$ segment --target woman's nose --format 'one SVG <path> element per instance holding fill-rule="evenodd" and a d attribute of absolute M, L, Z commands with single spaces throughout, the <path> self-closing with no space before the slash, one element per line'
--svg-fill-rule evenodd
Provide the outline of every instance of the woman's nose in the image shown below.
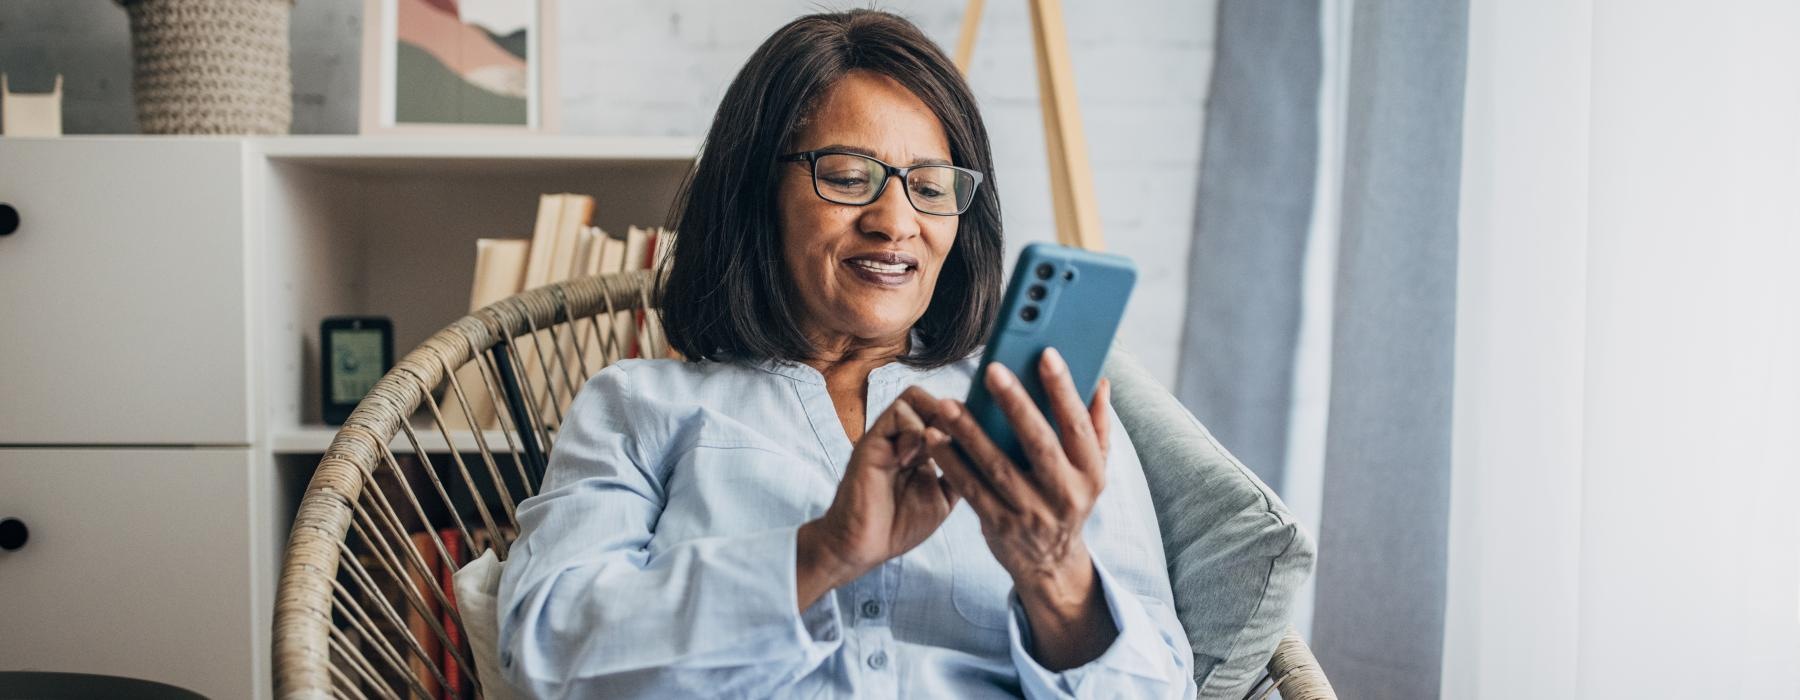
<path fill-rule="evenodd" d="M 892 241 L 902 241 L 920 234 L 919 214 L 907 197 L 906 184 L 903 180 L 896 178 L 888 182 L 886 188 L 876 200 L 864 206 L 859 222 L 863 232 L 882 236 Z"/>

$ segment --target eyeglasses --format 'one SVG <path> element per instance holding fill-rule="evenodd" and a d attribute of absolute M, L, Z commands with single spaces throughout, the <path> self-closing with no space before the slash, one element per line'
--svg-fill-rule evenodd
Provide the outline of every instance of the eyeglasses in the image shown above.
<path fill-rule="evenodd" d="M 956 216 L 967 210 L 983 177 L 979 171 L 947 165 L 922 165 L 907 167 L 896 167 L 874 158 L 858 154 L 832 151 L 810 151 L 781 156 L 779 162 L 808 162 L 810 166 L 815 193 L 825 201 L 862 207 L 875 201 L 883 194 L 889 181 L 896 176 L 906 183 L 906 195 L 913 207 L 922 213 L 941 216 Z"/>

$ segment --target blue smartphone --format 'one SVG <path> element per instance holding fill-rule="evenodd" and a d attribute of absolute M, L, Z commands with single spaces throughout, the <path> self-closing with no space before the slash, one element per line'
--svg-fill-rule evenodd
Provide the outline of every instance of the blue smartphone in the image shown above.
<path fill-rule="evenodd" d="M 1135 265 L 1126 257 L 1053 244 L 1031 243 L 1023 249 L 1013 271 L 997 318 L 965 403 L 972 416 L 986 433 L 1022 470 L 1031 468 L 1011 425 L 984 386 L 988 363 L 998 362 L 1013 371 L 1052 426 L 1057 426 L 1039 374 L 1039 361 L 1044 348 L 1053 347 L 1064 357 L 1084 405 L 1091 403 L 1100 373 L 1137 277 Z"/>

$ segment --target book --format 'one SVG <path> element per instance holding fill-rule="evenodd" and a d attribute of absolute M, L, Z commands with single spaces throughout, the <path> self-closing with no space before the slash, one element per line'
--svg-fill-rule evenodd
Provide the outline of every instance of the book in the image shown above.
<path fill-rule="evenodd" d="M 484 239 L 476 240 L 475 271 L 469 306 L 471 312 L 507 298 L 522 290 L 531 241 L 524 239 Z M 472 361 L 458 369 L 456 377 L 478 425 L 486 430 L 499 427 L 495 405 L 479 367 Z M 472 426 L 455 401 L 454 392 L 445 391 L 444 425 L 451 430 L 469 430 Z"/>
<path fill-rule="evenodd" d="M 424 563 L 426 574 L 414 568 L 412 562 L 407 561 L 406 570 L 413 587 L 421 596 L 425 606 L 423 611 L 410 605 L 405 608 L 405 615 L 410 633 L 424 651 L 425 659 L 409 653 L 408 660 L 412 675 L 419 680 L 429 698 L 437 698 L 440 692 L 437 677 L 426 659 L 436 660 L 442 656 L 442 644 L 429 622 L 430 618 L 442 616 L 437 599 L 426 576 L 435 576 L 438 569 L 440 557 L 431 534 L 427 532 L 413 532 L 409 534 L 412 547 L 419 553 Z M 452 591 L 445 589 L 446 596 L 452 595 Z"/>
<path fill-rule="evenodd" d="M 609 236 L 602 241 L 603 250 L 599 269 L 596 274 L 612 274 L 624 271 L 627 244 L 625 238 Z M 616 334 L 616 322 L 600 323 L 598 331 L 603 344 L 602 353 L 602 366 L 612 363 L 625 355 L 621 340 Z M 596 319 L 606 317 L 603 313 L 594 315 Z"/>
<path fill-rule="evenodd" d="M 606 343 L 611 331 L 610 324 L 598 323 L 596 319 L 603 317 L 603 313 L 575 319 L 571 323 L 571 329 L 578 339 L 577 347 L 582 348 L 581 363 L 588 374 L 596 373 L 607 364 Z M 596 276 L 608 271 L 607 264 L 616 265 L 623 253 L 622 244 L 598 227 L 590 227 L 591 243 L 582 273 L 583 276 Z"/>
<path fill-rule="evenodd" d="M 672 263 L 673 250 L 677 237 L 677 231 L 665 228 L 659 230 L 657 250 L 652 268 L 656 276 L 656 284 L 660 285 L 666 277 Z M 650 312 L 657 345 L 657 356 L 672 359 L 683 359 L 681 355 L 670 346 L 661 319 L 661 312 L 660 308 Z"/>
<path fill-rule="evenodd" d="M 614 336 L 618 349 L 618 359 L 639 357 L 637 325 L 635 310 L 621 310 L 614 313 Z M 624 258 L 620 271 L 629 272 L 644 269 L 650 253 L 650 231 L 636 226 L 629 226 L 626 236 Z"/>
<path fill-rule="evenodd" d="M 568 251 L 557 254 L 564 247 L 561 239 L 563 231 L 562 220 L 566 210 L 563 194 L 546 194 L 540 196 L 539 208 L 531 242 L 525 276 L 521 291 L 529 291 L 554 281 L 559 261 L 566 267 Z M 541 332 L 522 335 L 512 338 L 518 362 L 514 369 L 521 379 L 521 389 L 527 390 L 529 396 L 542 397 L 546 385 L 539 356 L 538 340 L 548 334 Z M 539 420 L 545 420 L 546 414 L 541 414 Z"/>
<path fill-rule="evenodd" d="M 554 336 L 558 341 L 557 353 L 551 358 L 552 377 L 558 382 L 559 411 L 566 412 L 573 399 L 573 393 L 568 387 L 577 389 L 585 383 L 588 373 L 598 371 L 599 367 L 590 362 L 583 351 L 590 342 L 579 334 L 586 329 L 572 318 Z M 588 275 L 590 267 L 595 264 L 602 247 L 597 227 L 581 225 L 575 233 L 578 244 L 562 279 L 573 279 Z M 567 198 L 564 203 L 585 200 L 591 211 L 591 198 Z M 574 220 L 586 221 L 579 217 L 565 217 L 565 222 Z"/>
<path fill-rule="evenodd" d="M 541 198 L 538 225 L 534 233 L 524 286 L 527 291 L 568 278 L 573 267 L 581 233 L 589 224 L 594 208 L 593 199 L 584 194 L 545 195 Z M 566 399 L 564 367 L 569 349 L 551 341 L 555 334 L 541 327 L 537 332 L 515 338 L 521 361 L 527 366 L 520 369 L 542 420 L 553 418 L 551 408 L 553 399 Z"/>
<path fill-rule="evenodd" d="M 573 400 L 573 394 L 564 382 L 572 384 L 578 389 L 584 382 L 591 363 L 585 364 L 586 356 L 582 351 L 590 343 L 579 335 L 584 329 L 575 318 L 570 320 L 553 336 L 559 341 L 557 351 L 550 359 L 552 376 L 557 382 L 558 391 L 557 395 L 559 412 L 566 413 Z M 594 227 L 584 226 L 577 233 L 577 244 L 565 279 L 572 279 L 587 275 L 589 267 L 596 262 L 601 246 Z M 548 411 L 540 410 L 542 415 L 551 415 Z"/>
<path fill-rule="evenodd" d="M 567 249 L 558 252 L 564 256 L 553 260 L 556 265 L 551 282 L 569 279 L 581 274 L 577 263 L 581 260 L 576 254 L 584 233 L 591 227 L 591 221 L 595 206 L 593 198 L 587 195 L 571 194 L 563 194 L 563 213 L 559 223 L 560 228 L 558 242 Z"/>
<path fill-rule="evenodd" d="M 477 252 L 474 284 L 471 290 L 470 311 L 476 310 L 509 297 L 523 290 L 525 275 L 531 244 L 531 240 L 510 238 L 505 239 L 483 238 L 476 241 Z"/>
<path fill-rule="evenodd" d="M 524 289 L 535 288 L 552 281 L 553 264 L 559 245 L 559 237 L 561 233 L 561 220 L 565 210 L 562 194 L 546 194 L 540 196 L 539 207 L 530 245 L 530 253 L 525 274 Z"/>
<path fill-rule="evenodd" d="M 641 307 L 636 310 L 635 317 L 638 334 L 637 345 L 640 357 L 655 358 L 663 357 L 658 340 L 657 321 L 653 318 L 654 310 Z M 646 251 L 642 269 L 656 271 L 658 259 L 665 244 L 662 228 L 651 228 L 646 231 Z"/>
<path fill-rule="evenodd" d="M 449 610 L 441 612 L 440 622 L 444 627 L 449 644 L 442 649 L 441 666 L 448 686 L 442 689 L 439 697 L 448 700 L 458 700 L 472 695 L 472 686 L 464 677 L 464 671 L 457 660 L 458 650 L 467 649 L 460 628 Z M 453 609 L 456 604 L 453 577 L 456 570 L 467 560 L 461 531 L 455 528 L 445 528 L 438 531 L 443 540 L 450 559 L 440 560 L 437 575 L 446 595 L 446 600 Z"/>
<path fill-rule="evenodd" d="M 656 280 L 655 285 L 660 285 L 671 263 L 670 259 L 675 242 L 676 232 L 665 228 L 659 228 L 658 245 L 652 265 Z M 668 343 L 662 322 L 660 309 L 651 309 L 649 313 L 657 349 L 657 357 L 668 358 L 674 355 Z"/>

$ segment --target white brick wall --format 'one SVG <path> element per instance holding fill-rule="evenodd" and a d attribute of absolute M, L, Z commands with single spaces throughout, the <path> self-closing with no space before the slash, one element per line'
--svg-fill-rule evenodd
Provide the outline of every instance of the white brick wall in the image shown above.
<path fill-rule="evenodd" d="M 1211 70 L 1216 0 L 1145 0 L 1134 2 L 1063 1 L 1098 203 L 1109 249 L 1136 259 L 1142 278 L 1121 332 L 1123 341 L 1166 383 L 1172 383 L 1177 361 L 1205 100 Z M 703 136 L 718 100 L 739 66 L 768 34 L 800 13 L 857 6 L 808 0 L 560 0 L 561 85 L 566 133 Z M 108 1 L 6 0 L 0 3 L 0 66 L 22 90 L 46 88 L 55 71 L 67 74 L 67 117 L 71 134 L 132 131 L 129 50 L 124 12 Z M 993 140 L 1010 249 L 1054 237 L 1027 0 L 990 0 L 969 75 Z M 295 133 L 348 133 L 356 130 L 362 0 L 304 0 L 293 13 Z M 954 46 L 965 0 L 894 0 L 877 6 L 906 16 L 946 47 Z"/>

